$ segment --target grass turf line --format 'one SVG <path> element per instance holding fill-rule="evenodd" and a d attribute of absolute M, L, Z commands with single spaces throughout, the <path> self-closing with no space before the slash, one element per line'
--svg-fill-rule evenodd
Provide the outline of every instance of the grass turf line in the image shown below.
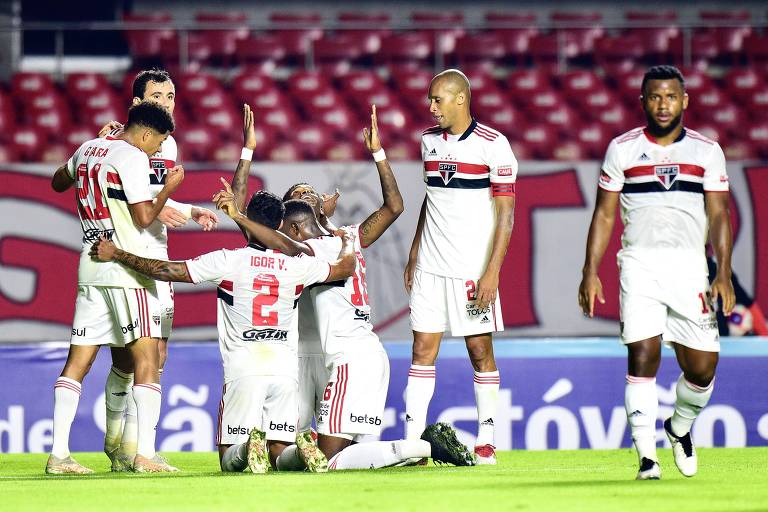
<path fill-rule="evenodd" d="M 390 511 L 517 510 L 570 512 L 575 511 L 630 510 L 676 511 L 726 510 L 731 511 L 765 510 L 768 502 L 768 448 L 699 449 L 699 474 L 689 479 L 677 472 L 669 449 L 659 449 L 663 474 L 661 481 L 635 482 L 636 458 L 633 450 L 531 451 L 498 452 L 499 465 L 463 468 L 433 466 L 333 472 L 328 474 L 276 473 L 261 475 L 219 473 L 216 453 L 176 453 L 164 454 L 183 472 L 166 475 L 113 474 L 108 472 L 108 459 L 101 453 L 74 454 L 77 460 L 96 471 L 93 475 L 80 477 L 46 476 L 43 472 L 47 454 L 0 454 L 0 510 L 75 510 L 79 512 L 125 510 L 195 511 L 199 510 L 300 511 Z"/>

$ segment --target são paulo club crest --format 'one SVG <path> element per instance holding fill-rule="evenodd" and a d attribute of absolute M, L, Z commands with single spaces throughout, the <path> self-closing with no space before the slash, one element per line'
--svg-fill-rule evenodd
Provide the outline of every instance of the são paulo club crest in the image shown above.
<path fill-rule="evenodd" d="M 660 165 L 654 167 L 655 175 L 664 186 L 668 190 L 674 182 L 679 173 L 679 165 Z"/>
<path fill-rule="evenodd" d="M 440 162 L 438 168 L 438 170 L 443 180 L 444 184 L 448 184 L 457 171 L 457 164 L 453 163 L 448 163 Z"/>

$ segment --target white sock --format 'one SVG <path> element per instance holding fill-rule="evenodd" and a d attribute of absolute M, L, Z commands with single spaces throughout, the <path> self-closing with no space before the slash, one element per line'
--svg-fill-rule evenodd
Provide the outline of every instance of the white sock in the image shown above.
<path fill-rule="evenodd" d="M 133 395 L 137 411 L 138 432 L 137 453 L 151 460 L 155 455 L 155 446 L 156 428 L 159 421 L 161 402 L 161 387 L 159 384 L 150 383 L 146 384 L 135 384 L 133 387 Z"/>
<path fill-rule="evenodd" d="M 330 459 L 329 464 L 329 470 L 362 469 L 376 469 L 395 465 L 411 458 L 423 458 L 431 456 L 431 447 L 426 441 L 418 440 L 400 440 L 396 441 L 383 441 L 360 443 L 349 446 Z"/>
<path fill-rule="evenodd" d="M 126 405 L 121 439 L 120 452 L 124 453 L 132 458 L 137 453 L 138 427 L 136 403 L 133 397 L 133 391 L 131 386 L 126 397 Z"/>
<path fill-rule="evenodd" d="M 481 446 L 489 444 L 494 446 L 494 433 L 495 427 L 494 422 L 497 410 L 500 382 L 500 378 L 498 370 L 491 372 L 474 372 L 474 391 L 476 400 L 478 415 L 478 435 L 475 444 L 477 446 Z"/>
<path fill-rule="evenodd" d="M 276 460 L 276 467 L 278 471 L 302 471 L 306 469 L 306 466 L 299 456 L 299 451 L 297 445 L 293 444 L 286 447 Z"/>
<path fill-rule="evenodd" d="M 405 434 L 405 439 L 419 439 L 426 426 L 426 422 L 428 407 L 434 392 L 435 385 L 436 371 L 435 366 L 424 366 L 412 364 L 409 371 L 407 385 L 405 392 L 405 407 L 406 411 Z"/>
<path fill-rule="evenodd" d="M 71 426 L 74 420 L 78 406 L 81 390 L 81 383 L 69 378 L 64 377 L 60 377 L 55 381 L 54 389 L 53 443 L 51 453 L 56 457 L 61 458 L 65 458 L 69 456 L 70 452 L 68 443 Z"/>
<path fill-rule="evenodd" d="M 657 461 L 656 448 L 656 420 L 658 413 L 658 401 L 655 378 L 645 377 L 638 377 L 626 375 L 625 405 L 633 441 L 637 450 L 639 459 L 646 458 Z"/>
<path fill-rule="evenodd" d="M 682 374 L 677 381 L 676 390 L 677 397 L 675 404 L 674 412 L 670 420 L 672 433 L 678 436 L 683 436 L 690 432 L 692 424 L 698 415 L 702 408 L 706 406 L 709 401 L 713 391 L 714 385 L 714 380 L 705 388 L 698 386 L 687 381 Z"/>
<path fill-rule="evenodd" d="M 247 466 L 247 443 L 242 443 L 238 445 L 232 445 L 227 449 L 222 457 L 221 464 L 222 471 L 227 472 L 242 472 Z"/>
<path fill-rule="evenodd" d="M 106 419 L 106 430 L 104 444 L 105 451 L 110 452 L 119 447 L 122 433 L 124 415 L 129 391 L 133 383 L 133 374 L 123 372 L 113 366 L 110 371 L 105 385 Z"/>

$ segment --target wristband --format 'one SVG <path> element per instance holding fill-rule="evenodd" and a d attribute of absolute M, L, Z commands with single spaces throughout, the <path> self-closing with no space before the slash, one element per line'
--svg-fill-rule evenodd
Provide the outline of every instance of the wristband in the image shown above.
<path fill-rule="evenodd" d="M 253 154 L 253 150 L 244 147 L 241 152 L 240 160 L 244 160 L 251 161 L 252 159 Z"/>
<path fill-rule="evenodd" d="M 371 154 L 373 157 L 375 162 L 380 162 L 386 159 L 387 158 L 384 150 L 383 148 Z"/>

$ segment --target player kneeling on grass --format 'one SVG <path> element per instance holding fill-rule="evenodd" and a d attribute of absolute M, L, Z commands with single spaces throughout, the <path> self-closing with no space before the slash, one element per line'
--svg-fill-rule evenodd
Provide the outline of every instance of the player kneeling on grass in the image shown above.
<path fill-rule="evenodd" d="M 263 473 L 269 469 L 269 463 L 276 467 L 285 449 L 295 441 L 298 416 L 297 393 L 297 361 L 296 336 L 291 333 L 295 304 L 304 287 L 320 282 L 342 280 L 352 274 L 355 264 L 351 235 L 344 235 L 337 260 L 330 263 L 306 256 L 290 257 L 268 249 L 254 242 L 241 249 L 215 251 L 180 263 L 143 258 L 118 249 L 109 241 L 101 240 L 93 246 L 90 255 L 102 261 L 115 261 L 156 280 L 194 283 L 213 282 L 218 285 L 218 327 L 220 348 L 223 360 L 225 385 L 220 408 L 218 443 L 222 471 L 243 471 L 247 465 L 254 472 Z M 284 209 L 281 199 L 267 192 L 255 193 L 248 206 L 248 217 L 230 212 L 238 224 L 256 221 L 272 228 L 280 227 Z M 323 470 L 325 459 L 314 455 L 313 445 L 304 450 L 291 450 L 283 456 L 292 459 L 292 465 Z"/>

